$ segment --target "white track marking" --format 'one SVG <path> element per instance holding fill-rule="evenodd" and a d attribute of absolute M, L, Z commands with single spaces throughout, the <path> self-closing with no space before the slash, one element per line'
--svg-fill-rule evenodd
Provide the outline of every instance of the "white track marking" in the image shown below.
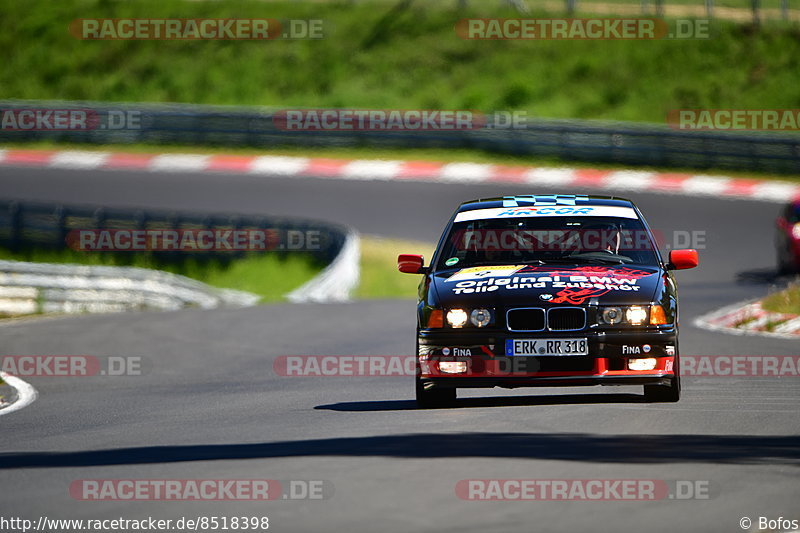
<path fill-rule="evenodd" d="M 274 156 L 262 156 L 254 158 L 249 171 L 250 173 L 265 174 L 294 175 L 298 174 L 307 168 L 310 162 L 310 158 L 296 157 Z"/>
<path fill-rule="evenodd" d="M 342 177 L 353 179 L 378 180 L 387 180 L 395 178 L 399 173 L 404 162 L 400 161 L 368 160 L 355 160 L 344 166 L 341 171 Z"/>
<path fill-rule="evenodd" d="M 729 178 L 718 176 L 695 175 L 683 181 L 681 185 L 682 190 L 686 193 L 692 195 L 696 194 L 701 195 L 720 195 L 724 193 L 731 181 Z"/>
<path fill-rule="evenodd" d="M 102 167 L 110 157 L 110 153 L 106 152 L 78 151 L 62 151 L 55 154 L 50 160 L 48 166 L 58 168 L 90 169 Z"/>
<path fill-rule="evenodd" d="M 798 332 L 800 332 L 800 317 L 788 320 L 779 325 L 775 327 L 773 331 L 776 333 L 784 334 L 783 333 L 789 334 L 793 334 L 795 338 L 798 336 Z"/>
<path fill-rule="evenodd" d="M 491 176 L 494 166 L 489 164 L 465 163 L 448 163 L 442 167 L 439 173 L 439 180 L 442 181 L 458 183 L 468 183 L 481 182 L 486 180 Z"/>
<path fill-rule="evenodd" d="M 753 198 L 781 202 L 787 202 L 792 198 L 800 193 L 800 186 L 789 183 L 777 182 L 766 182 L 755 185 L 750 196 Z"/>
<path fill-rule="evenodd" d="M 658 176 L 654 172 L 631 171 L 616 171 L 608 175 L 603 181 L 604 186 L 620 190 L 645 190 L 649 189 Z"/>
<path fill-rule="evenodd" d="M 524 179 L 527 183 L 539 185 L 556 186 L 568 185 L 575 180 L 577 176 L 574 169 L 568 168 L 533 168 L 525 173 Z"/>
<path fill-rule="evenodd" d="M 210 158 L 208 155 L 186 154 L 162 154 L 155 156 L 150 162 L 149 167 L 149 171 L 177 172 L 188 172 L 203 171 L 207 169 Z"/>
<path fill-rule="evenodd" d="M 0 416 L 9 414 L 19 410 L 29 405 L 35 401 L 38 396 L 37 391 L 29 384 L 21 379 L 1 371 L 0 375 L 7 384 L 16 390 L 18 396 L 17 401 L 7 407 L 0 410 Z"/>

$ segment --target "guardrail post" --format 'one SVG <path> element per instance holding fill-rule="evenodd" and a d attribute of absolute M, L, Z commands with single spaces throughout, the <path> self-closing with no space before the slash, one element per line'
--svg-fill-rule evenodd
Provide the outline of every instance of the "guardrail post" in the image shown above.
<path fill-rule="evenodd" d="M 22 225 L 23 207 L 17 202 L 13 201 L 8 204 L 8 208 L 10 221 L 10 230 L 9 245 L 10 249 L 15 251 L 19 249 L 22 241 Z"/>
<path fill-rule="evenodd" d="M 135 225 L 138 230 L 146 230 L 148 223 L 148 217 L 146 212 L 140 210 L 135 212 L 133 217 Z"/>
<path fill-rule="evenodd" d="M 577 0 L 566 0 L 566 7 L 567 13 L 571 15 L 575 13 L 577 9 Z"/>
<path fill-rule="evenodd" d="M 67 231 L 66 224 L 66 209 L 61 205 L 57 205 L 54 211 L 54 216 L 56 220 L 57 238 L 57 245 L 60 245 L 61 248 L 66 246 Z"/>
<path fill-rule="evenodd" d="M 752 14 L 753 20 L 753 24 L 757 26 L 760 24 L 760 12 L 759 14 L 760 6 L 760 0 L 751 0 Z"/>
<path fill-rule="evenodd" d="M 104 229 L 106 223 L 106 219 L 107 219 L 105 210 L 102 208 L 97 208 L 94 212 L 92 216 L 93 226 L 94 224 L 94 229 Z"/>
<path fill-rule="evenodd" d="M 705 0 L 706 13 L 708 18 L 713 18 L 713 0 Z"/>

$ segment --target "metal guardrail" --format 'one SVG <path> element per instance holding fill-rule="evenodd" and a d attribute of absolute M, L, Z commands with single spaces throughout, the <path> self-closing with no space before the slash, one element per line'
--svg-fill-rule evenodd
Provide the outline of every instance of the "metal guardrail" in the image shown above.
<path fill-rule="evenodd" d="M 90 109 L 97 114 L 96 128 L 85 130 L 10 131 L 0 129 L 0 142 L 38 141 L 45 140 L 100 144 L 123 143 L 181 144 L 268 147 L 280 146 L 329 147 L 470 148 L 499 153 L 557 158 L 563 160 L 690 168 L 723 168 L 781 173 L 800 173 L 800 135 L 787 133 L 686 131 L 672 129 L 665 125 L 617 122 L 529 119 L 525 128 L 509 129 L 488 127 L 470 130 L 446 131 L 304 131 L 280 129 L 273 120 L 276 110 L 263 108 L 215 107 L 194 105 L 120 104 L 74 102 L 0 101 L 0 109 Z M 137 127 L 120 129 L 106 128 L 108 114 L 135 111 L 138 118 Z M 489 125 L 496 124 L 490 115 Z"/>
<path fill-rule="evenodd" d="M 276 236 L 276 242 L 286 243 L 285 236 L 291 231 L 319 235 L 312 249 L 307 247 L 298 252 L 310 254 L 327 265 L 321 273 L 286 296 L 293 302 L 347 300 L 359 279 L 359 258 L 358 235 L 343 226 L 321 222 L 280 218 L 215 215 L 18 202 L 11 200 L 0 200 L 0 247 L 17 250 L 66 248 L 69 233 L 74 230 L 216 230 L 268 230 Z M 260 297 L 246 292 L 214 288 L 192 279 L 162 271 L 126 266 L 96 266 L 0 261 L 0 314 L 115 312 L 135 310 L 174 310 L 189 306 L 205 308 L 254 305 Z M 215 259 L 223 263 L 249 252 L 231 251 L 148 251 L 164 262 L 192 259 L 196 261 Z M 279 254 L 298 253 L 284 249 L 268 251 Z"/>
<path fill-rule="evenodd" d="M 186 307 L 195 307 L 210 309 L 222 306 L 253 306 L 261 299 L 256 295 L 241 291 L 214 288 L 198 281 L 174 274 L 145 268 L 108 266 L 38 263 L 0 260 L 0 314 L 15 315 L 41 313 L 102 313 L 141 310 L 176 310 Z"/>
<path fill-rule="evenodd" d="M 788 21 L 797 17 L 796 5 L 790 6 L 789 0 L 704 0 L 684 1 L 662 0 L 638 0 L 638 2 L 626 2 L 602 0 L 562 0 L 563 9 L 568 13 L 574 13 L 580 11 L 596 11 L 595 7 L 599 7 L 606 11 L 629 12 L 631 7 L 643 15 L 655 14 L 660 17 L 670 13 L 686 16 L 704 16 L 708 18 L 728 18 L 747 21 L 757 25 L 763 20 L 779 20 Z M 534 3 L 530 3 L 530 7 L 538 7 Z"/>
<path fill-rule="evenodd" d="M 337 257 L 347 238 L 349 230 L 343 226 L 309 220 L 262 216 L 223 215 L 116 208 L 37 203 L 0 199 L 0 247 L 16 250 L 27 248 L 48 249 L 66 248 L 69 232 L 76 230 L 201 230 L 269 230 L 275 233 L 275 242 L 286 243 L 288 232 L 302 232 L 303 236 L 313 231 L 319 238 L 312 248 L 298 246 L 297 252 L 287 248 L 270 250 L 269 253 L 284 254 L 301 252 L 310 254 L 327 265 Z M 232 250 L 210 250 L 197 252 L 183 251 L 157 251 L 147 252 L 167 261 L 177 261 L 189 258 L 196 261 L 212 259 L 222 261 L 229 258 L 237 258 L 248 252 Z M 122 254 L 131 252 L 112 252 Z"/>

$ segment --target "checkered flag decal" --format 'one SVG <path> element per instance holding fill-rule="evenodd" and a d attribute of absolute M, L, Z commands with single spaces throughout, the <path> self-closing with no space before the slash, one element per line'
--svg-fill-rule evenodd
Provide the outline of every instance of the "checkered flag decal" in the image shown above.
<path fill-rule="evenodd" d="M 567 206 L 575 206 L 577 202 L 583 202 L 588 201 L 588 196 L 584 195 L 522 195 L 520 196 L 509 196 L 503 198 L 503 207 L 517 207 L 521 205 L 552 206 L 562 205 Z"/>

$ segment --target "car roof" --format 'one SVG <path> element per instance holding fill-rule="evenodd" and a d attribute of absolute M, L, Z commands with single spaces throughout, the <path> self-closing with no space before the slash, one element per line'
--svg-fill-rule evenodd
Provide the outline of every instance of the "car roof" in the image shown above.
<path fill-rule="evenodd" d="M 620 197 L 593 195 L 541 194 L 527 194 L 525 195 L 513 195 L 472 200 L 463 203 L 458 207 L 458 212 L 469 211 L 477 209 L 505 207 L 520 205 L 537 205 L 548 206 L 552 205 L 607 206 L 634 207 L 633 201 Z"/>

